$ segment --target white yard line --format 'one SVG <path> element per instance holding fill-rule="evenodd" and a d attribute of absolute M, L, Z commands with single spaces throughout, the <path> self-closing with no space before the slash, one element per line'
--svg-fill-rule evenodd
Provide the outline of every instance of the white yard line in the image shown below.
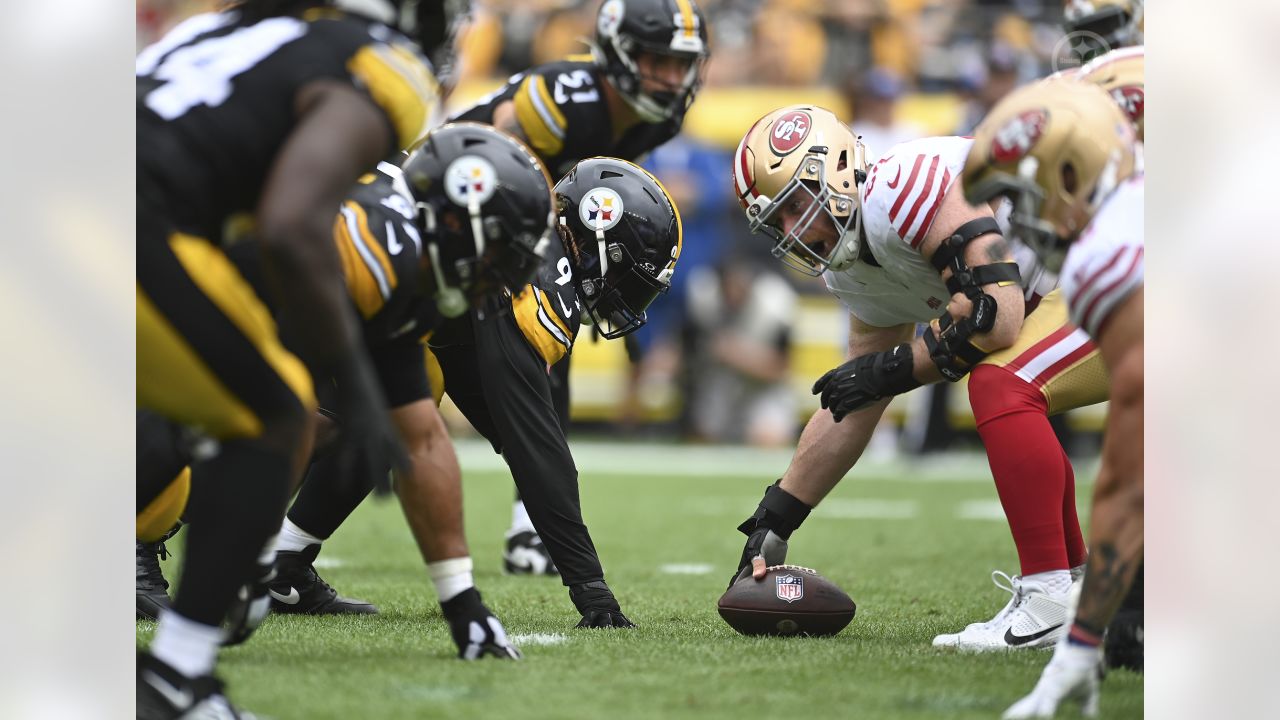
<path fill-rule="evenodd" d="M 647 477 L 662 475 L 690 477 L 743 476 L 767 479 L 779 477 L 788 466 L 792 453 L 791 448 L 770 450 L 733 446 L 712 446 L 645 443 L 623 443 L 593 440 L 578 440 L 570 443 L 579 472 L 585 476 L 596 474 Z M 917 458 L 900 458 L 882 459 L 866 456 L 850 474 L 851 479 L 895 480 L 929 483 L 950 482 L 990 484 L 990 471 L 984 454 L 970 451 L 929 455 Z M 506 469 L 505 463 L 483 439 L 467 438 L 454 441 L 463 471 L 501 471 Z M 1087 462 L 1076 468 L 1077 478 L 1084 479 L 1093 477 L 1095 462 Z"/>
<path fill-rule="evenodd" d="M 565 643 L 568 639 L 566 635 L 555 633 L 528 633 L 526 634 L 514 634 L 509 636 L 512 643 L 518 647 L 524 645 L 533 645 L 542 646 L 557 645 Z"/>

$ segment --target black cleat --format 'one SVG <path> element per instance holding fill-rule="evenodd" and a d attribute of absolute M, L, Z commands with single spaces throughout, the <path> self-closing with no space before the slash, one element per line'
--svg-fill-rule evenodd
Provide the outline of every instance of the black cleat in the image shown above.
<path fill-rule="evenodd" d="M 377 614 L 377 608 L 373 604 L 360 600 L 340 597 L 334 589 L 318 575 L 313 565 L 321 546 L 315 543 L 300 551 L 278 551 L 276 558 L 276 577 L 268 586 L 273 612 L 284 613 L 324 615 L 329 614 Z"/>
<path fill-rule="evenodd" d="M 163 540 L 150 543 L 136 541 L 136 617 L 140 620 L 157 620 L 161 610 L 170 608 L 171 603 L 167 590 L 169 585 L 164 577 L 159 563 L 160 559 L 168 557 L 168 552 Z"/>
<path fill-rule="evenodd" d="M 536 532 L 526 530 L 507 535 L 503 562 L 505 574 L 521 574 L 558 576 L 559 573 L 547 549 Z"/>
<path fill-rule="evenodd" d="M 190 678 L 148 653 L 139 653 L 137 661 L 136 716 L 139 720 L 176 720 L 180 718 L 198 718 L 212 720 L 256 720 L 254 715 L 236 709 L 225 696 L 221 681 L 212 675 Z"/>

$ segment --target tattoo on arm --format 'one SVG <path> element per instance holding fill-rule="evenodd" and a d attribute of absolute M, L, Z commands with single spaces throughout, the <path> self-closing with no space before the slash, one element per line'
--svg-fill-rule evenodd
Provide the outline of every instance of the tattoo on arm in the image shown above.
<path fill-rule="evenodd" d="M 1100 544 L 1090 555 L 1076 617 L 1076 622 L 1098 632 L 1106 628 L 1127 592 L 1140 558 L 1122 558 L 1115 545 L 1109 542 Z"/>

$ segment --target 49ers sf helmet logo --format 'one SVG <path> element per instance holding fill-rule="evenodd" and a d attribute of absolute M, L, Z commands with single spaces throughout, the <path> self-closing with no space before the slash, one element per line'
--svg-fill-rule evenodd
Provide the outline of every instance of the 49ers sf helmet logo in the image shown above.
<path fill-rule="evenodd" d="M 785 156 L 799 147 L 808 135 L 812 125 L 812 119 L 807 111 L 794 111 L 783 115 L 774 122 L 771 130 L 769 142 L 770 147 L 778 156 Z"/>
<path fill-rule="evenodd" d="M 1133 122 L 1138 122 L 1144 117 L 1145 95 L 1143 86 L 1124 86 L 1116 88 L 1111 91 L 1112 97 Z"/>
<path fill-rule="evenodd" d="M 1005 123 L 996 133 L 992 142 L 991 153 L 992 159 L 998 163 L 1007 163 L 1016 161 L 1027 155 L 1043 133 L 1049 115 L 1045 110 L 1037 108 L 1022 112 Z"/>

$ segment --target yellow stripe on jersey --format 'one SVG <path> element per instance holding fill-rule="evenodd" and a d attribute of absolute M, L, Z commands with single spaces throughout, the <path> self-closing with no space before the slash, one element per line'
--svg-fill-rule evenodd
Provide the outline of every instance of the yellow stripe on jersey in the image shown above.
<path fill-rule="evenodd" d="M 383 247 L 370 230 L 364 209 L 355 201 L 348 201 L 343 204 L 334 226 L 334 239 L 338 249 L 349 293 L 364 319 L 372 318 L 388 301 L 397 286 L 397 277 Z"/>
<path fill-rule="evenodd" d="M 580 54 L 571 54 L 566 56 L 563 60 L 570 62 L 581 62 L 594 63 L 595 57 L 590 53 L 582 53 Z"/>
<path fill-rule="evenodd" d="M 562 333 L 571 346 L 573 334 L 569 330 L 565 321 L 554 309 L 548 296 L 540 289 L 535 287 L 534 289 L 541 307 L 547 317 L 551 319 L 556 329 Z"/>
<path fill-rule="evenodd" d="M 440 101 L 438 84 L 430 69 L 410 51 L 404 48 L 383 44 L 371 44 L 363 47 L 349 60 L 347 66 L 352 75 L 361 82 L 381 109 L 387 114 L 397 134 L 397 147 L 401 149 L 409 147 L 428 130 L 433 119 L 438 116 Z"/>
<path fill-rule="evenodd" d="M 558 155 L 563 149 L 567 120 L 554 102 L 543 77 L 535 74 L 527 76 L 521 84 L 514 96 L 517 119 L 529 143 L 542 159 Z"/>
<path fill-rule="evenodd" d="M 688 0 L 675 0 L 681 19 L 682 26 L 686 37 L 694 37 L 696 28 L 692 8 Z"/>
<path fill-rule="evenodd" d="M 366 185 L 371 183 L 377 179 L 377 174 L 370 172 L 371 173 L 366 173 L 358 178 L 357 183 Z"/>
<path fill-rule="evenodd" d="M 523 335 L 538 354 L 549 365 L 554 364 L 568 352 L 571 342 L 564 330 L 564 325 L 556 320 L 547 320 L 548 316 L 555 317 L 554 312 L 548 312 L 542 303 L 543 297 L 538 289 L 528 284 L 521 292 L 512 297 L 512 304 L 515 320 Z"/>

